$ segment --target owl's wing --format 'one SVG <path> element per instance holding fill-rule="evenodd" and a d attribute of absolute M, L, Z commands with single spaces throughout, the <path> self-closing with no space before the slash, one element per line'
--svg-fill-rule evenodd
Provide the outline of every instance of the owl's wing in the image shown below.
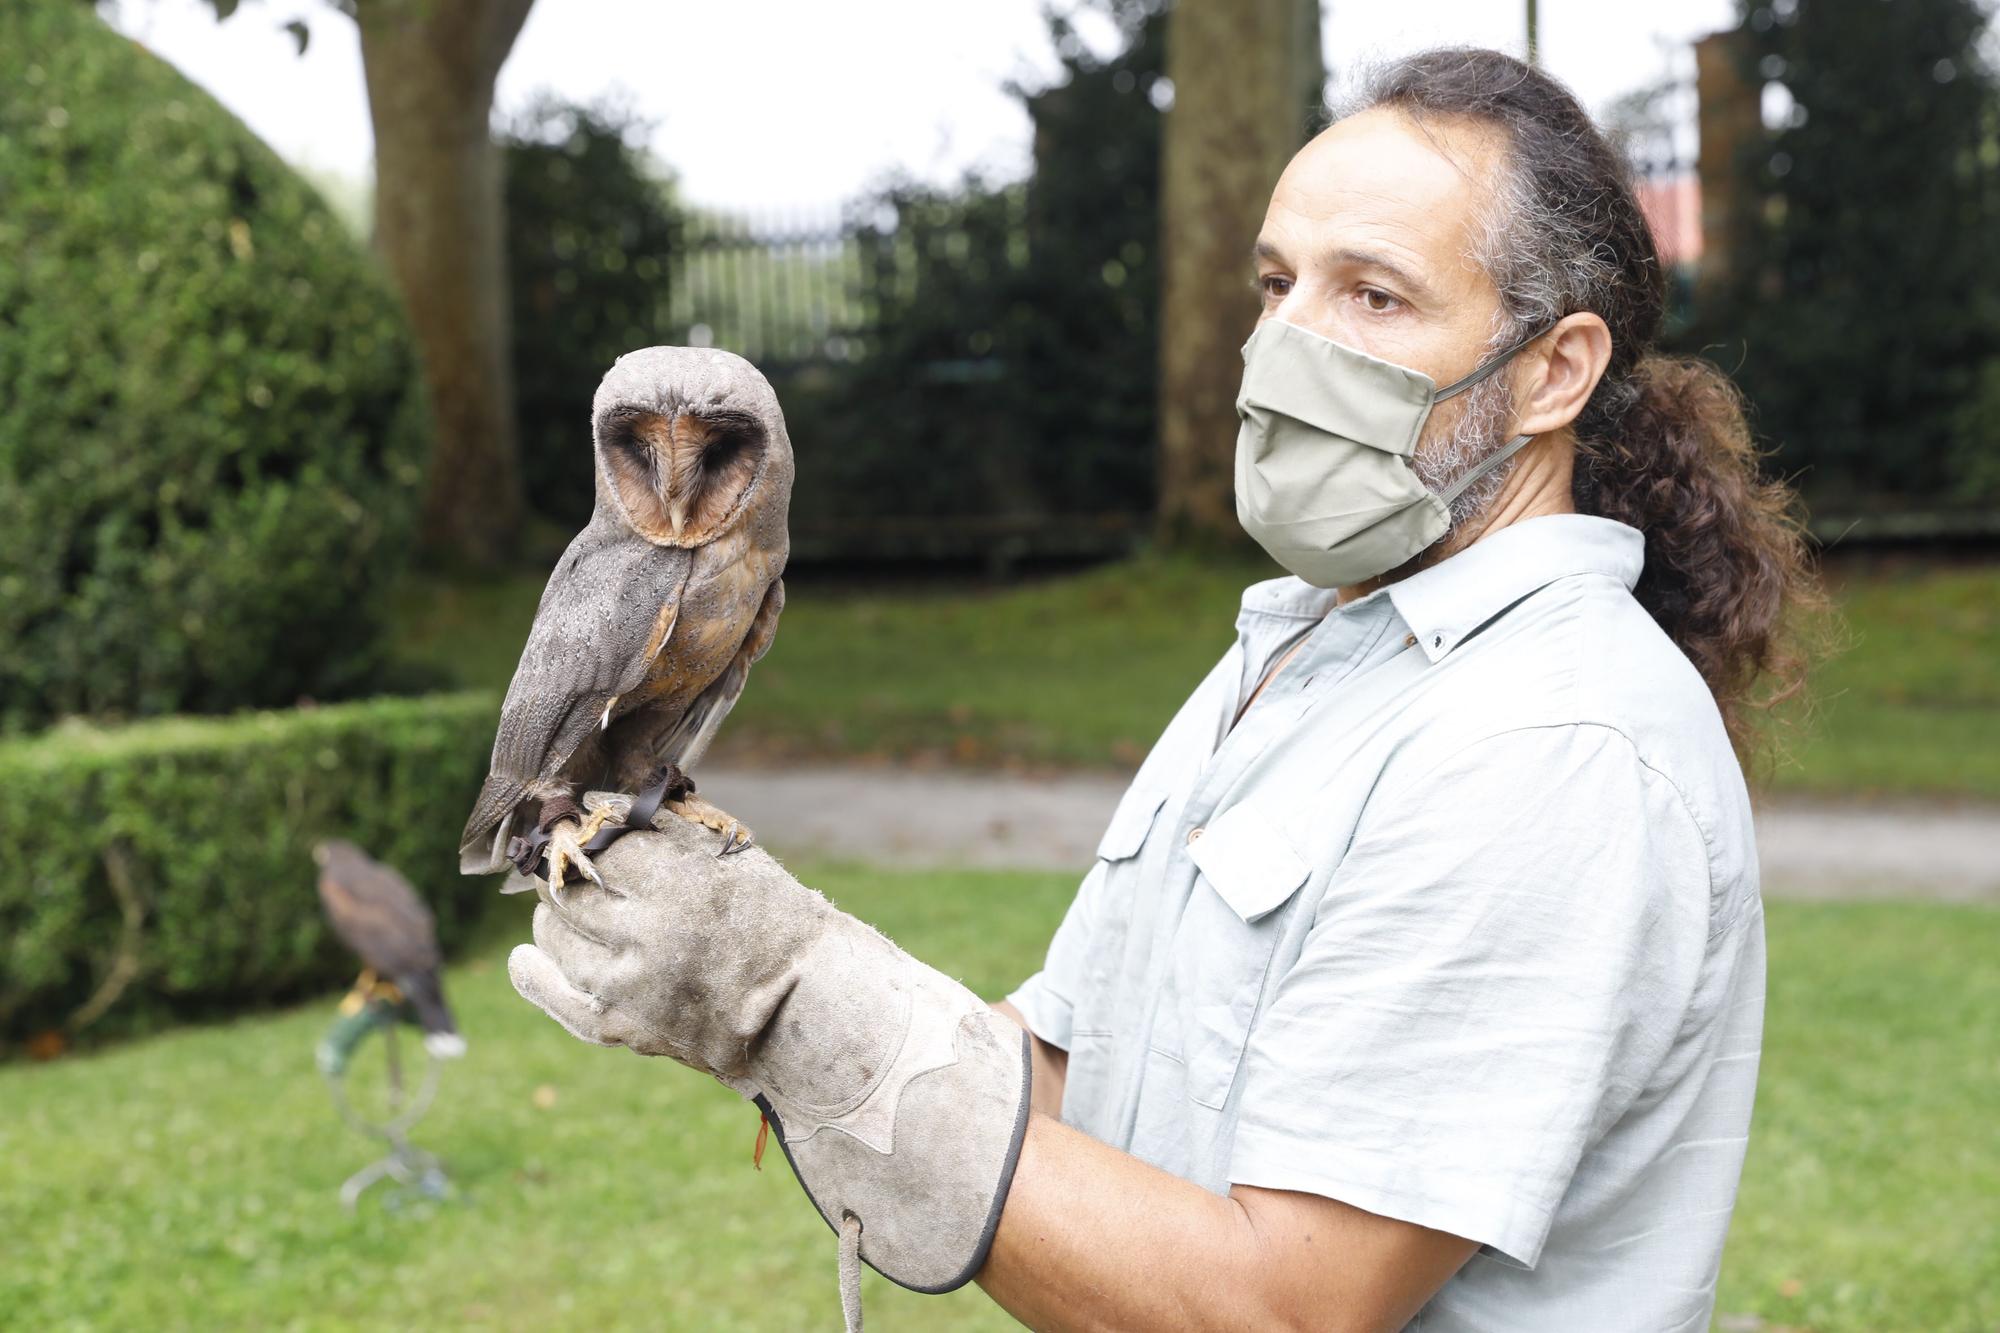
<path fill-rule="evenodd" d="M 741 646 L 721 675 L 699 694 L 676 725 L 659 738 L 655 748 L 656 763 L 672 762 L 686 772 L 694 766 L 743 692 L 751 666 L 767 652 L 774 639 L 785 596 L 782 579 L 776 579 L 769 586 Z"/>
<path fill-rule="evenodd" d="M 554 777 L 602 721 L 620 696 L 638 687 L 673 625 L 692 560 L 688 550 L 660 547 L 595 519 L 571 544 L 551 576 L 505 699 L 486 781 L 461 837 L 461 869 L 470 874 L 499 869 L 513 811 L 534 779 Z"/>

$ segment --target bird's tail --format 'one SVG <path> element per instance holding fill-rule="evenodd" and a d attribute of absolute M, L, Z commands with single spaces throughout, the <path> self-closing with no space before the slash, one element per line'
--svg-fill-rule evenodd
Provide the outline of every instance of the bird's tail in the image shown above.
<path fill-rule="evenodd" d="M 497 873 L 508 868 L 507 847 L 512 838 L 515 814 L 510 810 L 486 833 L 472 836 L 460 847 L 460 869 L 462 874 L 478 875 Z"/>
<path fill-rule="evenodd" d="M 496 774 L 489 776 L 461 835 L 460 852 L 461 874 L 485 874 L 506 869 L 506 847 L 512 832 L 515 808 L 522 795 L 521 783 Z"/>
<path fill-rule="evenodd" d="M 455 1058 L 466 1051 L 466 1043 L 457 1031 L 453 1017 L 444 999 L 438 972 L 434 969 L 421 973 L 394 978 L 397 988 L 414 1008 L 424 1035 L 425 1048 L 432 1054 L 443 1059 Z"/>

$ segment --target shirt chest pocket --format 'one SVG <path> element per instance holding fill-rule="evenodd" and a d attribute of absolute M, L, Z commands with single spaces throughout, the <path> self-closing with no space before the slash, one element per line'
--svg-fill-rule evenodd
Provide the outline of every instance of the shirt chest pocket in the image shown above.
<path fill-rule="evenodd" d="M 1186 911 L 1174 971 L 1180 1009 L 1189 1095 L 1197 1103 L 1217 1110 L 1229 1100 L 1278 946 L 1291 914 L 1285 910 L 1310 876 L 1310 868 L 1278 821 L 1260 803 L 1242 802 L 1217 816 L 1187 848 L 1200 875 Z"/>
<path fill-rule="evenodd" d="M 1164 789 L 1134 785 L 1122 797 L 1096 850 L 1098 859 L 1114 862 L 1127 860 L 1137 855 L 1144 845 L 1157 813 L 1169 794 Z"/>
<path fill-rule="evenodd" d="M 1122 797 L 1095 851 L 1098 861 L 1085 888 L 1094 895 L 1086 942 L 1071 974 L 1076 983 L 1072 1020 L 1074 1037 L 1083 1040 L 1106 1038 L 1120 1026 L 1120 979 L 1128 969 L 1135 895 L 1142 889 L 1137 867 L 1157 816 L 1170 794 L 1163 788 L 1134 786 Z"/>

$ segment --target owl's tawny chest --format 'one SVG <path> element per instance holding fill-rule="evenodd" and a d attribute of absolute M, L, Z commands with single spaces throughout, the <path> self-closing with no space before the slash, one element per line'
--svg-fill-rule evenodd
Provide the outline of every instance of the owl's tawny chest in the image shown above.
<path fill-rule="evenodd" d="M 628 700 L 634 708 L 676 717 L 727 668 L 742 646 L 772 581 L 781 573 L 769 553 L 746 538 L 737 540 L 726 539 L 698 551 L 670 627 L 643 684 Z"/>

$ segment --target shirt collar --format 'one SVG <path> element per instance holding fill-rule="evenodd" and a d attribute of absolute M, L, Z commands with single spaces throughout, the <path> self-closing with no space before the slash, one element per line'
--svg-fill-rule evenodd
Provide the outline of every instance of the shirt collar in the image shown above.
<path fill-rule="evenodd" d="M 1252 621 L 1262 619 L 1319 621 L 1337 605 L 1337 590 L 1316 587 L 1294 576 L 1282 576 L 1250 585 L 1243 593 L 1237 625 L 1239 632 L 1249 633 Z"/>
<path fill-rule="evenodd" d="M 1520 599 L 1558 579 L 1577 574 L 1598 574 L 1619 580 L 1628 590 L 1636 584 L 1643 564 L 1643 535 L 1636 529 L 1611 519 L 1577 514 L 1546 515 L 1515 523 L 1479 540 L 1437 564 L 1392 584 L 1385 590 L 1430 662 L 1436 663 L 1474 631 Z"/>

